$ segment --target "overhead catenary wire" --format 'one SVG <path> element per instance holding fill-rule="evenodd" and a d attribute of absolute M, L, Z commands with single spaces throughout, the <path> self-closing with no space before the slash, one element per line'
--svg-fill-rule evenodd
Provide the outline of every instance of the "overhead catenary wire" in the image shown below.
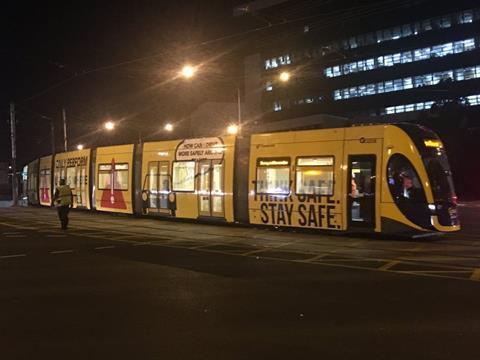
<path fill-rule="evenodd" d="M 368 5 L 355 6 L 345 10 L 339 10 L 324 14 L 314 14 L 286 20 L 242 31 L 203 41 L 187 46 L 183 49 L 186 52 L 192 48 L 201 47 L 227 40 L 231 40 L 269 29 L 289 25 L 298 22 L 318 18 L 322 18 L 323 23 L 322 28 L 328 27 L 333 23 L 339 20 L 338 15 L 344 14 L 342 21 L 347 21 L 355 18 L 367 16 L 378 13 L 369 9 L 378 7 L 380 12 L 393 10 L 388 5 L 394 3 L 401 3 L 397 6 L 401 7 L 405 6 L 405 0 L 388 0 L 378 4 L 372 5 Z M 112 69 L 155 58 L 166 55 L 166 51 L 156 52 L 156 53 L 94 68 L 75 73 L 74 75 L 55 83 L 28 97 L 20 100 L 15 103 L 19 106 L 41 96 L 78 78 L 95 73 Z M 355 13 L 351 10 L 357 9 L 365 9 L 365 13 Z M 419 0 L 423 2 L 427 0 Z"/>

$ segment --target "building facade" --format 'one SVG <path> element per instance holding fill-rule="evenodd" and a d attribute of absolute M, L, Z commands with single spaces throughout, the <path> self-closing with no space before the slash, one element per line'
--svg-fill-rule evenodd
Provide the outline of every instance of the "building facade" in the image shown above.
<path fill-rule="evenodd" d="M 434 104 L 453 101 L 469 106 L 480 106 L 480 3 L 476 1 L 439 2 L 435 1 L 373 1 L 369 2 L 347 1 L 269 1 L 253 1 L 236 8 L 233 14 L 256 17 L 269 24 L 255 38 L 255 46 L 250 49 L 245 68 L 246 84 L 245 88 L 246 98 L 253 102 L 266 120 L 280 120 L 321 113 L 364 119 L 383 117 L 387 119 L 408 113 L 413 114 L 431 108 Z M 279 78 L 283 72 L 290 74 L 287 82 Z"/>

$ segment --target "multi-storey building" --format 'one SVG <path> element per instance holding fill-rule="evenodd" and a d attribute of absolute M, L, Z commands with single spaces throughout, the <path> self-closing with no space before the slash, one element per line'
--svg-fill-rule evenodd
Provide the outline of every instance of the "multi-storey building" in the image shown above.
<path fill-rule="evenodd" d="M 363 119 L 373 116 L 396 117 L 401 113 L 410 114 L 430 108 L 435 102 L 458 101 L 471 106 L 480 105 L 480 3 L 476 1 L 431 1 L 427 0 L 395 1 L 315 1 L 259 0 L 237 7 L 233 13 L 254 16 L 267 25 L 255 38 L 256 47 L 252 47 L 245 66 L 247 106 L 257 103 L 258 109 L 266 120 L 279 120 L 320 113 L 325 113 Z M 278 78 L 282 72 L 288 72 L 290 79 L 283 82 Z"/>

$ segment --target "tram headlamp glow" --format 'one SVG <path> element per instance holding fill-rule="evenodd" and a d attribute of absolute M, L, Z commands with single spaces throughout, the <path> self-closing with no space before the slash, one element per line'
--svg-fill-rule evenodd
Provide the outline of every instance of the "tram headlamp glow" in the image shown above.
<path fill-rule="evenodd" d="M 428 208 L 432 211 L 436 210 L 436 205 L 434 204 L 428 204 Z"/>
<path fill-rule="evenodd" d="M 424 141 L 424 145 L 427 147 L 439 148 L 443 147 L 442 142 L 439 140 L 429 139 L 425 139 Z"/>

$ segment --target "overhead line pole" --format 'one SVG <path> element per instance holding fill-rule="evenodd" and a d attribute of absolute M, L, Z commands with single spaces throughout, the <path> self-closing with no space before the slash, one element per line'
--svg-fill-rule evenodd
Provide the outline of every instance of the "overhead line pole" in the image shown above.
<path fill-rule="evenodd" d="M 13 205 L 16 206 L 18 202 L 18 189 L 17 185 L 16 162 L 16 133 L 15 110 L 15 106 L 12 101 L 10 104 L 10 118 L 11 140 L 12 172 L 12 195 Z"/>
<path fill-rule="evenodd" d="M 68 151 L 67 136 L 67 127 L 66 112 L 65 108 L 62 108 L 62 112 L 63 128 L 64 147 L 64 149 L 65 153 L 66 152 Z"/>

